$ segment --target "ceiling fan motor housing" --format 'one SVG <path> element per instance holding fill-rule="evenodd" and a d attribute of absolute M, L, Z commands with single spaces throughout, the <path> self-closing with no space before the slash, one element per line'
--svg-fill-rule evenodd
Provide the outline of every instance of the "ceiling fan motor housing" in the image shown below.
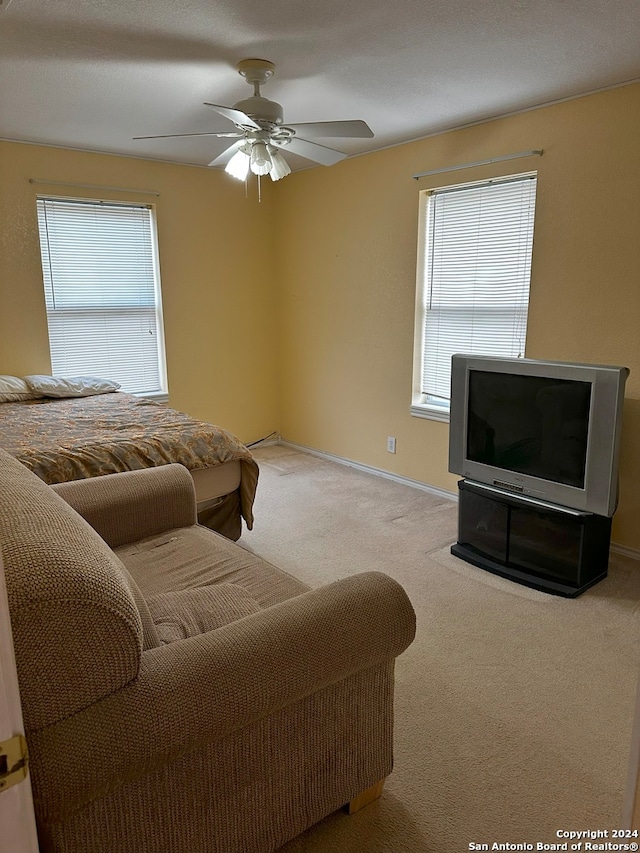
<path fill-rule="evenodd" d="M 252 97 L 242 100 L 234 104 L 234 108 L 241 111 L 259 123 L 263 123 L 278 125 L 283 124 L 283 109 L 281 105 L 276 102 L 272 101 L 261 96 L 252 96 Z"/>

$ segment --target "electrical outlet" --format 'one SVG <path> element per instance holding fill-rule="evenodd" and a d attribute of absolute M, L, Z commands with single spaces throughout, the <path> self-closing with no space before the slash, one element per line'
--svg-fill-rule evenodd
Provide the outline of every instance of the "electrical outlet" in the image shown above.
<path fill-rule="evenodd" d="M 396 438 L 392 436 L 387 436 L 387 452 L 395 454 L 396 452 Z"/>

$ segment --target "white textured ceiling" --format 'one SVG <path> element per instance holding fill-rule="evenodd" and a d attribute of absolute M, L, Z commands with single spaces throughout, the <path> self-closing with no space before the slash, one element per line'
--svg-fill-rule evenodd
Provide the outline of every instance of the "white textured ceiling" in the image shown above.
<path fill-rule="evenodd" d="M 204 165 L 224 150 L 231 140 L 211 138 L 133 141 L 134 136 L 233 130 L 233 125 L 202 103 L 206 101 L 229 106 L 253 93 L 236 71 L 237 61 L 254 56 L 274 62 L 277 70 L 261 94 L 284 105 L 286 122 L 364 119 L 376 134 L 373 139 L 320 141 L 350 154 L 365 152 L 495 116 L 640 79 L 640 0 L 339 0 L 20 0 L 0 0 L 0 138 Z M 293 167 L 311 166 L 308 161 L 292 157 Z"/>

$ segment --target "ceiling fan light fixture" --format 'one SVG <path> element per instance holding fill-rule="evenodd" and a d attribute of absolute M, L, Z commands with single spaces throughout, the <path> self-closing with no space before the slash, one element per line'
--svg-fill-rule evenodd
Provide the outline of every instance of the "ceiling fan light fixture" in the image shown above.
<path fill-rule="evenodd" d="M 273 181 L 277 181 L 291 173 L 291 169 L 286 160 L 283 156 L 277 149 L 270 146 L 269 151 L 271 157 L 272 165 L 270 173 L 270 176 Z"/>
<path fill-rule="evenodd" d="M 285 125 L 283 106 L 260 95 L 260 87 L 274 75 L 275 65 L 267 60 L 252 58 L 238 62 L 238 71 L 253 88 L 253 95 L 235 103 L 233 107 L 204 103 L 236 126 L 236 131 L 205 132 L 138 137 L 134 139 L 155 139 L 179 137 L 229 137 L 237 140 L 207 165 L 211 167 L 225 166 L 225 171 L 237 180 L 246 181 L 250 173 L 260 177 L 269 175 L 274 182 L 291 173 L 291 168 L 279 151 L 281 147 L 298 157 L 329 167 L 349 156 L 343 152 L 312 141 L 314 137 L 361 138 L 372 138 L 374 134 L 364 120 L 347 120 L 308 122 Z M 0 0 L 0 8 L 7 5 L 12 0 Z"/>
<path fill-rule="evenodd" d="M 250 159 L 250 168 L 253 173 L 260 176 L 268 175 L 272 167 L 272 160 L 266 145 L 263 141 L 257 140 L 252 145 Z"/>
<path fill-rule="evenodd" d="M 228 162 L 225 168 L 225 172 L 237 179 L 243 181 L 247 178 L 250 167 L 250 149 L 245 145 L 238 149 Z"/>

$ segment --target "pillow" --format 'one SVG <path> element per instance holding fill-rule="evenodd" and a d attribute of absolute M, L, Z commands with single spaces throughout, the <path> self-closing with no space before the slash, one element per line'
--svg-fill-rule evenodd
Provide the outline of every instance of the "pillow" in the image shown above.
<path fill-rule="evenodd" d="M 42 375 L 30 375 L 23 378 L 31 391 L 41 396 L 56 398 L 82 397 L 112 392 L 116 391 L 121 387 L 119 383 L 93 376 L 85 376 L 69 377 Z"/>
<path fill-rule="evenodd" d="M 18 377 L 7 375 L 0 375 L 0 402 L 10 402 L 34 399 L 43 396 L 31 390 L 25 381 Z"/>
<path fill-rule="evenodd" d="M 165 644 L 210 631 L 257 612 L 262 609 L 244 588 L 228 583 L 221 583 L 207 586 L 186 589 L 153 595 L 147 599 L 147 605 L 161 643 Z"/>

